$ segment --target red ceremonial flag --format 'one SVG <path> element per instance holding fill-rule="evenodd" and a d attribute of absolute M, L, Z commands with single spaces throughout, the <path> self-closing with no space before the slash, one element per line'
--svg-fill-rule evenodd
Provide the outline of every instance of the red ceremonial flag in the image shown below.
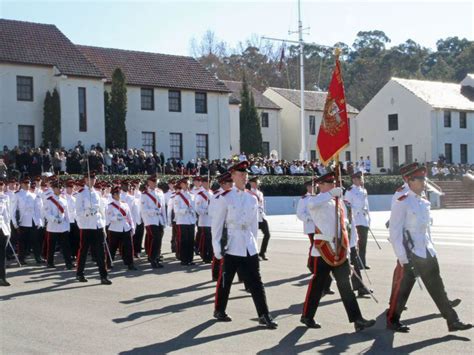
<path fill-rule="evenodd" d="M 334 156 L 338 157 L 339 152 L 349 145 L 349 122 L 347 113 L 344 89 L 338 54 L 336 54 L 336 63 L 330 83 L 323 113 L 323 116 L 317 139 L 317 148 L 322 162 L 325 166 Z"/>

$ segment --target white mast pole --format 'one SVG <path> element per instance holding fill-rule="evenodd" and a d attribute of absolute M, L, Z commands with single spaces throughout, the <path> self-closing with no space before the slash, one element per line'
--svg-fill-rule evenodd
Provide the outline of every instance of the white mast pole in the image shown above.
<path fill-rule="evenodd" d="M 304 52 L 303 31 L 303 27 L 301 17 L 301 2 L 302 1 L 298 0 L 298 29 L 299 37 L 300 59 L 300 144 L 301 142 L 300 152 L 299 156 L 300 160 L 306 160 L 307 158 L 306 144 L 305 119 L 305 106 L 304 93 L 305 89 L 304 74 Z"/>

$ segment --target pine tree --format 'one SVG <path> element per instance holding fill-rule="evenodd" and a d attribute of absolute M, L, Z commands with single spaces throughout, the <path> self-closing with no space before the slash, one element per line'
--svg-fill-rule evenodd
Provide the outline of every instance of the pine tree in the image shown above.
<path fill-rule="evenodd" d="M 110 126 L 105 129 L 107 129 L 106 136 L 109 136 L 110 144 L 116 147 L 122 148 L 126 148 L 127 137 L 126 126 L 127 102 L 127 91 L 126 87 L 125 76 L 119 67 L 113 71 L 110 99 Z"/>
<path fill-rule="evenodd" d="M 46 146 L 50 146 L 53 148 L 58 148 L 60 145 L 61 121 L 60 106 L 60 99 L 58 91 L 55 88 L 52 95 L 49 90 L 47 91 L 44 102 L 43 115 L 43 133 L 42 131 L 43 145 Z"/>
<path fill-rule="evenodd" d="M 250 90 L 244 75 L 243 80 L 241 95 L 240 118 L 240 149 L 247 154 L 253 154 L 262 153 L 263 148 L 262 145 L 262 137 L 259 117 L 253 95 Z"/>

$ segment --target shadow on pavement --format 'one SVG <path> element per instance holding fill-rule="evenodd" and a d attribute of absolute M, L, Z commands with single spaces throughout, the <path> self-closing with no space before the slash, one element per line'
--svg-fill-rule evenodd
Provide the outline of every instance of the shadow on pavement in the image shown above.
<path fill-rule="evenodd" d="M 128 351 L 120 352 L 120 354 L 156 354 L 169 353 L 173 351 L 181 350 L 214 341 L 221 341 L 227 338 L 253 332 L 259 330 L 266 330 L 265 328 L 257 326 L 251 328 L 238 330 L 226 333 L 213 335 L 200 338 L 196 338 L 200 333 L 216 323 L 214 320 L 209 320 L 201 324 L 188 330 L 174 338 L 163 342 L 132 349 Z"/>

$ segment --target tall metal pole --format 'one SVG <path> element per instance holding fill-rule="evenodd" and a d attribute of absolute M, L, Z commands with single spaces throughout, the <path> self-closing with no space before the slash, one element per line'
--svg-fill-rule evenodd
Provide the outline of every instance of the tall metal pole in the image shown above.
<path fill-rule="evenodd" d="M 301 17 L 301 2 L 302 1 L 298 0 L 298 29 L 299 37 L 300 59 L 300 132 L 301 136 L 300 139 L 301 143 L 300 156 L 300 160 L 307 160 L 306 143 L 305 120 L 304 114 L 305 110 L 304 102 L 305 104 L 304 95 L 305 86 L 304 81 L 304 52 L 303 31 L 303 27 Z"/>

